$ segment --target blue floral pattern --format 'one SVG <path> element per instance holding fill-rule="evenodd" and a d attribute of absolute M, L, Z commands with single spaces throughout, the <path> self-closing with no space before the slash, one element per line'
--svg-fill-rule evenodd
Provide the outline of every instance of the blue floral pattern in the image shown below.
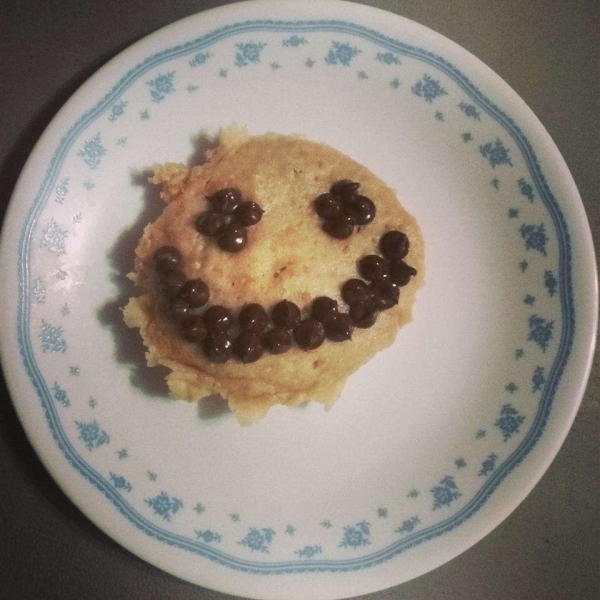
<path fill-rule="evenodd" d="M 65 353 L 67 346 L 65 339 L 63 335 L 63 330 L 61 326 L 53 326 L 42 319 L 40 336 L 42 351 L 44 352 L 61 353 Z"/>
<path fill-rule="evenodd" d="M 370 523 L 364 520 L 354 525 L 344 527 L 344 535 L 338 547 L 347 547 L 357 549 L 371 544 L 370 537 Z"/>
<path fill-rule="evenodd" d="M 444 95 L 449 94 L 440 84 L 439 80 L 435 80 L 429 74 L 424 74 L 423 78 L 414 84 L 411 89 L 414 94 L 424 99 L 426 102 L 431 103 L 437 98 Z"/>
<path fill-rule="evenodd" d="M 325 59 L 325 62 L 330 65 L 335 65 L 350 66 L 354 58 L 362 51 L 348 43 L 344 42 L 333 41 L 330 49 Z"/>
<path fill-rule="evenodd" d="M 401 61 L 399 57 L 391 52 L 377 52 L 376 57 L 375 55 L 376 60 L 387 65 L 402 65 Z"/>
<path fill-rule="evenodd" d="M 64 407 L 70 406 L 70 402 L 67 394 L 65 390 L 59 386 L 57 382 L 54 382 L 53 389 L 52 387 L 53 394 L 55 401 Z"/>
<path fill-rule="evenodd" d="M 312 545 L 314 546 L 306 546 L 299 550 L 294 551 L 299 557 L 308 559 L 312 558 L 316 555 L 322 553 L 322 546 Z"/>
<path fill-rule="evenodd" d="M 128 104 L 128 102 L 124 100 L 120 100 L 120 101 L 114 104 L 111 108 L 108 118 L 110 122 L 114 123 L 119 117 L 123 115 L 126 108 Z"/>
<path fill-rule="evenodd" d="M 124 477 L 120 475 L 116 475 L 116 474 L 110 471 L 109 476 L 111 481 L 116 489 L 121 490 L 125 492 L 129 492 L 133 489 L 131 483 Z"/>
<path fill-rule="evenodd" d="M 56 194 L 55 198 L 55 202 L 62 205 L 68 193 L 69 189 L 69 185 L 70 177 L 64 177 L 61 181 L 56 187 L 55 190 Z"/>
<path fill-rule="evenodd" d="M 496 461 L 498 460 L 498 456 L 494 453 L 491 453 L 482 463 L 481 468 L 479 472 L 479 476 L 486 476 L 493 471 L 496 466 Z"/>
<path fill-rule="evenodd" d="M 34 283 L 32 288 L 32 292 L 35 302 L 39 304 L 44 304 L 46 299 L 46 289 L 41 278 L 37 278 Z"/>
<path fill-rule="evenodd" d="M 154 514 L 166 521 L 170 521 L 172 517 L 178 513 L 183 507 L 183 502 L 179 499 L 171 496 L 162 490 L 157 496 L 145 500 L 146 504 L 153 510 Z"/>
<path fill-rule="evenodd" d="M 107 149 L 102 143 L 101 136 L 98 132 L 95 136 L 88 140 L 85 140 L 82 148 L 78 152 L 78 154 L 89 167 L 91 169 L 95 169 L 101 164 L 101 158 L 107 154 Z"/>
<path fill-rule="evenodd" d="M 166 97 L 166 96 L 175 92 L 174 80 L 175 76 L 175 71 L 171 71 L 163 74 L 159 74 L 153 79 L 146 82 L 149 88 L 151 99 L 153 103 L 161 103 Z"/>
<path fill-rule="evenodd" d="M 533 186 L 523 178 L 520 178 L 517 182 L 519 189 L 520 193 L 531 202 L 533 202 L 535 197 L 535 192 L 534 194 Z"/>
<path fill-rule="evenodd" d="M 519 412 L 510 404 L 506 404 L 501 408 L 500 417 L 495 422 L 496 427 L 498 427 L 501 432 L 504 442 L 506 442 L 515 434 L 519 432 L 520 426 L 524 421 L 525 417 L 519 414 Z"/>
<path fill-rule="evenodd" d="M 435 510 L 449 506 L 462 495 L 460 492 L 453 476 L 446 475 L 439 483 L 430 490 L 433 497 L 433 510 Z"/>
<path fill-rule="evenodd" d="M 304 36 L 292 35 L 282 41 L 282 46 L 288 47 L 297 48 L 302 45 L 304 45 L 308 43 Z"/>
<path fill-rule="evenodd" d="M 500 165 L 506 164 L 512 167 L 513 166 L 510 158 L 509 150 L 506 148 L 501 140 L 498 138 L 493 142 L 489 142 L 480 146 L 480 152 L 482 156 L 488 160 L 491 167 L 494 168 Z"/>
<path fill-rule="evenodd" d="M 109 436 L 105 431 L 100 428 L 100 426 L 96 420 L 89 422 L 81 422 L 75 421 L 76 425 L 79 430 L 79 437 L 90 451 L 101 446 L 109 444 L 110 440 Z"/>
<path fill-rule="evenodd" d="M 402 524 L 394 531 L 397 533 L 403 534 L 412 532 L 416 526 L 420 524 L 421 522 L 417 515 L 411 518 L 403 521 Z"/>
<path fill-rule="evenodd" d="M 199 52 L 194 55 L 194 57 L 188 61 L 190 67 L 196 67 L 201 65 L 205 63 L 213 55 L 209 52 Z"/>
<path fill-rule="evenodd" d="M 531 224 L 523 224 L 519 230 L 523 239 L 525 240 L 525 246 L 527 250 L 534 250 L 546 256 L 547 255 L 546 248 L 546 244 L 549 239 L 546 234 L 544 223 L 539 225 L 539 226 Z"/>
<path fill-rule="evenodd" d="M 252 64 L 256 64 L 260 62 L 260 57 L 263 50 L 267 44 L 263 42 L 258 42 L 250 41 L 248 42 L 236 44 L 237 51 L 235 55 L 235 59 L 234 64 L 240 68 Z"/>
<path fill-rule="evenodd" d="M 458 105 L 460 109 L 466 116 L 478 121 L 480 120 L 481 114 L 473 104 L 467 103 L 463 101 Z"/>
<path fill-rule="evenodd" d="M 558 281 L 554 275 L 552 270 L 545 270 L 544 275 L 544 286 L 547 291 L 548 295 L 552 297 L 557 292 Z"/>
<path fill-rule="evenodd" d="M 532 377 L 532 392 L 534 393 L 540 391 L 545 383 L 546 380 L 544 367 L 537 366 Z"/>
<path fill-rule="evenodd" d="M 62 228 L 58 224 L 52 217 L 42 234 L 42 238 L 39 246 L 57 255 L 61 255 L 66 253 L 66 246 L 65 241 L 68 236 L 68 230 Z"/>
<path fill-rule="evenodd" d="M 252 552 L 259 551 L 263 553 L 269 553 L 269 548 L 275 536 L 275 531 L 271 528 L 262 528 L 250 527 L 245 537 L 237 543 L 246 547 Z"/>
<path fill-rule="evenodd" d="M 544 353 L 545 352 L 553 338 L 553 331 L 554 321 L 550 321 L 535 314 L 528 318 L 529 329 L 528 340 L 536 343 Z"/>
<path fill-rule="evenodd" d="M 214 532 L 210 530 L 195 530 L 196 539 L 200 540 L 206 543 L 216 543 L 221 542 L 222 538 L 221 534 Z"/>

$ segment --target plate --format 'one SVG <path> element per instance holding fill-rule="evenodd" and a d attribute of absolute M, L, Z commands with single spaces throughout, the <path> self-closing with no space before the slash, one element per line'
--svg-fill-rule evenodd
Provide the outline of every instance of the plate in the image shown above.
<path fill-rule="evenodd" d="M 34 448 L 58 484 L 93 522 L 132 553 L 170 573 L 203 586 L 251 598 L 330 599 L 357 595 L 392 586 L 435 568 L 473 545 L 503 520 L 531 490 L 558 451 L 576 413 L 589 374 L 597 315 L 596 269 L 589 228 L 578 193 L 562 157 L 538 120 L 510 87 L 473 56 L 440 35 L 403 18 L 363 6 L 338 2 L 258 2 L 233 5 L 189 17 L 142 39 L 104 66 L 66 103 L 37 144 L 15 188 L 2 236 L 2 360 L 15 406 Z M 197 161 L 220 128 L 235 122 L 253 132 L 299 133 L 348 153 L 397 190 L 401 202 L 420 221 L 426 243 L 427 278 L 415 305 L 414 319 L 390 349 L 380 353 L 349 379 L 341 399 L 329 413 L 312 404 L 293 410 L 277 407 L 257 426 L 243 429 L 216 403 L 198 405 L 166 400 L 162 372 L 145 368 L 141 341 L 122 324 L 120 310 L 132 290 L 125 279 L 141 229 L 161 211 L 155 193 L 143 182 L 154 162 Z"/>

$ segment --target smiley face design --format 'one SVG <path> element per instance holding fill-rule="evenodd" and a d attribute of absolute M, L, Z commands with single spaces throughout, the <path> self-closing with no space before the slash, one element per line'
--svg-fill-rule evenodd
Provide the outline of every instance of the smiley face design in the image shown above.
<path fill-rule="evenodd" d="M 331 147 L 298 137 L 269 134 L 252 137 L 237 128 L 223 131 L 217 148 L 209 152 L 206 163 L 190 169 L 170 163 L 156 168 L 152 182 L 159 185 L 167 205 L 161 216 L 146 228 L 136 250 L 134 280 L 143 293 L 131 299 L 124 312 L 127 325 L 140 328 L 150 366 L 163 365 L 172 370 L 166 379 L 173 397 L 195 400 L 216 392 L 225 398 L 241 423 L 255 422 L 274 404 L 296 405 L 313 398 L 329 407 L 339 395 L 347 377 L 376 352 L 392 343 L 400 327 L 410 320 L 415 293 L 423 279 L 423 243 L 417 223 L 400 205 L 393 192 L 367 169 Z"/>

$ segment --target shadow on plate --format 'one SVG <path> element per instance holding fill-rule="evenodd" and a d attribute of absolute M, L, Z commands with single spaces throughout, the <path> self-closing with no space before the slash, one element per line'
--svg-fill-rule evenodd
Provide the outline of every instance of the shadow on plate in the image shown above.
<path fill-rule="evenodd" d="M 130 383 L 151 398 L 159 400 L 168 400 L 168 390 L 165 379 L 170 370 L 163 366 L 148 368 L 145 355 L 146 349 L 137 330 L 128 328 L 123 320 L 122 311 L 131 296 L 137 293 L 135 286 L 127 276 L 134 268 L 134 252 L 145 227 L 159 217 L 163 210 L 164 203 L 160 196 L 160 188 L 148 181 L 152 174 L 151 168 L 138 172 L 131 172 L 131 185 L 143 188 L 143 208 L 136 220 L 130 227 L 121 232 L 113 246 L 109 250 L 107 255 L 112 271 L 111 280 L 117 287 L 117 295 L 105 303 L 96 314 L 102 325 L 111 328 L 115 344 L 115 358 L 119 363 L 128 365 L 130 369 Z M 198 415 L 203 420 L 214 420 L 230 413 L 226 402 L 220 395 L 212 394 L 198 402 Z M 191 138 L 193 150 L 187 162 L 188 166 L 204 164 L 206 152 L 217 145 L 214 137 L 202 132 Z"/>

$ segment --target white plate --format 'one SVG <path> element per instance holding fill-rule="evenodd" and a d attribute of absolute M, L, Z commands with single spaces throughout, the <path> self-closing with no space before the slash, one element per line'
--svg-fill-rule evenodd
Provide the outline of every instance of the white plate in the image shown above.
<path fill-rule="evenodd" d="M 596 271 L 588 224 L 575 185 L 555 145 L 531 111 L 502 80 L 462 48 L 424 27 L 385 12 L 343 2 L 285 2 L 242 3 L 186 18 L 138 42 L 107 64 L 70 99 L 43 135 L 26 166 L 14 194 L 2 236 L 2 358 L 14 402 L 32 444 L 57 482 L 89 518 L 127 549 L 164 570 L 207 587 L 254 598 L 329 599 L 357 595 L 397 584 L 434 568 L 462 552 L 500 523 L 530 491 L 556 454 L 577 411 L 589 370 L 596 326 Z M 161 373 L 143 368 L 143 350 L 136 333 L 122 326 L 119 310 L 131 290 L 123 276 L 132 266 L 132 251 L 144 225 L 161 210 L 139 175 L 157 161 L 190 161 L 202 151 L 203 138 L 236 121 L 253 132 L 294 132 L 331 144 L 367 166 L 397 190 L 405 206 L 421 223 L 426 243 L 427 282 L 418 295 L 413 323 L 403 330 L 392 348 L 378 355 L 351 377 L 338 404 L 327 414 L 317 404 L 295 410 L 277 407 L 255 428 L 240 428 L 229 413 L 165 399 Z"/>

